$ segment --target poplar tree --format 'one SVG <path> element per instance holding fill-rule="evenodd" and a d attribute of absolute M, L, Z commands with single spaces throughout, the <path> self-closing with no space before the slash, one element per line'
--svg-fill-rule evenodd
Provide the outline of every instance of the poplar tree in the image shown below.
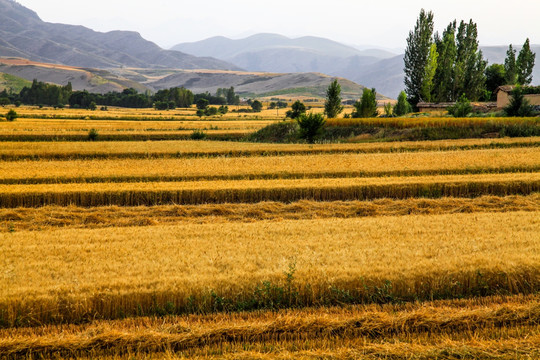
<path fill-rule="evenodd" d="M 517 73 L 516 52 L 510 43 L 508 51 L 507 52 L 507 57 L 506 57 L 504 65 L 506 76 L 505 80 L 507 85 L 515 85 L 517 82 Z"/>
<path fill-rule="evenodd" d="M 517 68 L 517 83 L 521 85 L 529 85 L 532 81 L 532 73 L 534 68 L 535 62 L 535 58 L 536 54 L 531 51 L 530 47 L 529 38 L 527 38 L 517 58 L 516 66 Z"/>
<path fill-rule="evenodd" d="M 341 90 L 342 89 L 336 78 L 329 86 L 326 93 L 325 112 L 328 118 L 335 118 L 343 111 L 344 107 L 342 105 Z"/>
<path fill-rule="evenodd" d="M 454 101 L 463 94 L 466 94 L 468 99 L 473 100 L 478 100 L 483 93 L 485 88 L 485 77 L 484 73 L 488 63 L 483 58 L 482 52 L 478 50 L 479 47 L 477 25 L 471 19 L 468 23 L 461 21 L 457 31 L 456 42 L 457 51 L 454 69 L 454 84 L 453 95 L 451 100 Z"/>
<path fill-rule="evenodd" d="M 428 60 L 432 43 L 432 38 L 434 25 L 432 12 L 427 12 L 422 9 L 416 23 L 414 30 L 409 33 L 404 59 L 405 69 L 404 67 L 405 77 L 404 81 L 407 95 L 414 106 L 422 99 L 422 87 L 424 82 Z"/>
<path fill-rule="evenodd" d="M 438 63 L 434 79 L 434 93 L 432 97 L 433 100 L 439 102 L 444 102 L 452 99 L 454 83 L 453 74 L 457 51 L 456 46 L 456 21 L 454 20 L 444 31 L 441 39 L 436 34 L 435 42 L 437 46 L 438 58 Z"/>
<path fill-rule="evenodd" d="M 425 73 L 422 86 L 422 90 L 421 94 L 424 101 L 431 102 L 432 100 L 432 94 L 434 87 L 434 79 L 435 73 L 437 69 L 437 63 L 438 57 L 437 48 L 436 44 L 432 44 L 430 50 L 427 63 L 425 69 Z"/>

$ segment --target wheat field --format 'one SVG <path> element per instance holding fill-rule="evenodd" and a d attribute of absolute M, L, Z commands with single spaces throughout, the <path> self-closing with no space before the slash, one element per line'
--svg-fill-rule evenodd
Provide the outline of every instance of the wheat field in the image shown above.
<path fill-rule="evenodd" d="M 82 137 L 93 127 L 108 141 L 2 141 L 0 136 L 0 359 L 433 359 L 532 359 L 540 357 L 540 137 L 325 144 L 272 144 L 223 141 L 162 140 L 170 136 L 186 136 L 195 130 L 218 134 L 247 134 L 277 120 L 267 113 L 197 120 L 193 108 L 170 111 L 111 109 L 104 111 L 21 108 L 22 117 L 14 123 L 0 123 L 1 136 L 55 136 L 59 134 Z M 400 129 L 420 126 L 473 128 L 493 124 L 513 125 L 538 119 L 424 119 L 328 120 L 337 126 L 370 125 Z M 133 141 L 152 132 L 163 141 Z"/>

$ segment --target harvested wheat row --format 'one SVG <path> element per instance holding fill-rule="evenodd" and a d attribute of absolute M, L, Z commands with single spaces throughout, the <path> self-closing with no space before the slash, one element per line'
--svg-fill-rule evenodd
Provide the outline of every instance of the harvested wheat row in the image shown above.
<path fill-rule="evenodd" d="M 434 141 L 373 143 L 309 145 L 303 144 L 272 144 L 206 141 L 113 142 L 51 142 L 47 143 L 33 142 L 4 142 L 0 148 L 0 159 L 5 161 L 50 159 L 65 160 L 84 159 L 161 158 L 259 156 L 294 155 L 334 154 L 345 153 L 384 153 L 426 151 L 443 151 L 454 150 L 540 147 L 540 137 L 522 138 L 445 140 Z"/>
<path fill-rule="evenodd" d="M 142 183 L 41 184 L 37 185 L 0 185 L 0 208 L 35 207 L 50 205 L 66 206 L 71 205 L 89 207 L 114 205 L 127 206 L 178 204 L 234 203 L 254 203 L 266 201 L 291 202 L 301 200 L 330 201 L 370 200 L 381 198 L 401 199 L 417 197 L 433 198 L 448 197 L 476 197 L 486 195 L 500 196 L 515 195 L 527 195 L 540 191 L 540 173 L 520 173 L 514 174 L 452 175 L 416 177 L 298 179 L 221 181 Z"/>
<path fill-rule="evenodd" d="M 233 343 L 268 344 L 282 344 L 288 342 L 310 341 L 342 343 L 346 340 L 367 337 L 385 341 L 397 336 L 420 340 L 427 332 L 433 341 L 459 337 L 459 333 L 474 333 L 477 340 L 486 341 L 483 336 L 487 331 L 496 332 L 504 331 L 507 335 L 514 329 L 533 329 L 540 320 L 540 305 L 538 297 L 515 296 L 507 298 L 487 297 L 481 306 L 473 301 L 441 301 L 409 306 L 390 305 L 382 306 L 354 306 L 350 308 L 328 308 L 257 313 L 216 315 L 212 317 L 202 316 L 134 319 L 115 321 L 97 321 L 79 326 L 38 327 L 34 329 L 0 331 L 0 355 L 8 358 L 25 357 L 37 352 L 42 356 L 55 356 L 78 357 L 90 353 L 95 357 L 109 355 L 143 354 L 172 351 L 194 351 L 212 346 L 231 347 Z"/>
<path fill-rule="evenodd" d="M 25 161 L 7 162 L 0 164 L 0 184 L 34 184 L 84 182 L 146 182 L 214 180 L 321 178 L 443 175 L 520 172 L 531 172 L 540 171 L 540 148 L 522 148 L 458 151 L 386 153 L 370 154 L 343 154 L 300 156 L 234 157 L 166 159 L 81 160 L 63 161 Z"/>
<path fill-rule="evenodd" d="M 12 232 L 25 230 L 42 231 L 48 229 L 73 227 L 86 229 L 112 227 L 153 226 L 181 223 L 251 222 L 259 220 L 288 220 L 371 217 L 376 216 L 401 216 L 427 214 L 437 215 L 463 213 L 527 211 L 534 212 L 540 211 L 540 192 L 527 196 L 510 196 L 504 197 L 484 196 L 477 198 L 457 198 L 392 200 L 388 199 L 370 201 L 328 202 L 301 201 L 290 203 L 267 202 L 250 204 L 169 205 L 159 206 L 122 207 L 114 206 L 92 208 L 51 206 L 36 208 L 0 209 L 0 225 L 0 232 Z"/>

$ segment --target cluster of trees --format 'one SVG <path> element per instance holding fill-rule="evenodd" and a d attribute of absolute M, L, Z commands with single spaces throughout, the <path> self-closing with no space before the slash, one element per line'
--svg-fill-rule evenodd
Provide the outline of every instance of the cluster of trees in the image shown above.
<path fill-rule="evenodd" d="M 234 87 L 228 88 L 230 89 L 218 88 L 215 95 L 213 95 L 208 92 L 198 94 L 194 95 L 194 103 L 198 103 L 202 99 L 207 100 L 209 105 L 239 105 L 240 101 L 240 96 L 236 95 Z"/>
<path fill-rule="evenodd" d="M 495 100 L 495 90 L 502 85 L 515 85 L 528 86 L 532 81 L 532 74 L 535 63 L 536 54 L 531 51 L 529 38 L 527 38 L 517 57 L 516 56 L 516 51 L 511 44 L 506 54 L 506 58 L 504 64 L 493 64 L 487 67 L 485 72 L 486 78 L 486 90 L 490 92 L 491 96 L 491 100 Z"/>
<path fill-rule="evenodd" d="M 163 110 L 179 108 L 186 108 L 191 106 L 194 102 L 194 95 L 191 91 L 182 87 L 180 88 L 172 88 L 168 89 L 160 90 L 153 96 L 154 107 L 159 110 Z"/>
<path fill-rule="evenodd" d="M 20 93 L 16 93 L 8 92 L 4 89 L 0 94 L 0 105 L 16 104 L 18 106 L 22 104 L 38 104 L 56 106 L 62 106 L 68 103 L 69 99 L 72 94 L 72 86 L 70 82 L 65 86 L 58 86 L 34 80 L 31 86 L 23 88 Z"/>
<path fill-rule="evenodd" d="M 195 94 L 189 90 L 182 87 L 177 87 L 161 90 L 152 96 L 149 92 L 141 93 L 132 88 L 126 89 L 121 92 L 111 92 L 104 94 L 97 94 L 86 91 L 73 91 L 71 83 L 65 86 L 59 86 L 34 80 L 30 87 L 24 87 L 19 94 L 9 93 L 5 90 L 0 93 L 0 105 L 16 104 L 39 105 L 62 107 L 68 104 L 72 107 L 78 108 L 95 109 L 97 105 L 104 106 L 114 106 L 132 108 L 145 108 L 154 107 L 159 110 L 163 110 L 188 107 L 204 98 L 211 105 L 218 105 L 226 107 L 226 105 L 236 105 L 240 104 L 240 97 L 235 93 L 234 86 L 227 89 L 218 88 L 215 96 L 209 93 Z"/>
<path fill-rule="evenodd" d="M 288 107 L 288 103 L 283 101 L 277 100 L 279 101 L 273 101 L 269 103 L 268 109 L 277 109 L 286 108 Z"/>
<path fill-rule="evenodd" d="M 487 62 L 479 48 L 477 24 L 472 21 L 459 23 L 455 20 L 448 25 L 441 35 L 434 31 L 433 13 L 422 9 L 413 30 L 409 33 L 404 61 L 405 81 L 406 93 L 410 102 L 415 106 L 421 101 L 432 102 L 453 102 L 457 100 L 464 94 L 466 98 L 473 101 L 482 100 L 489 100 L 498 86 L 506 84 L 531 84 L 535 55 L 531 51 L 528 38 L 517 58 L 515 50 L 510 45 L 504 65 L 496 64 L 487 67 Z"/>
<path fill-rule="evenodd" d="M 208 100 L 204 98 L 200 98 L 197 102 L 196 104 L 197 108 L 197 116 L 201 117 L 206 116 L 213 116 L 219 114 L 225 114 L 229 111 L 228 106 L 224 105 L 222 105 L 218 108 L 209 106 L 209 102 Z"/>

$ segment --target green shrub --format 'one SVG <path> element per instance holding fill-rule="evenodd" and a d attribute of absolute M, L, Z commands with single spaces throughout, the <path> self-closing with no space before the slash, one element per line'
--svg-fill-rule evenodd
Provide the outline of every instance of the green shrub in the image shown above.
<path fill-rule="evenodd" d="M 88 134 L 88 140 L 92 141 L 96 141 L 99 135 L 98 131 L 95 129 L 90 129 L 89 133 Z"/>
<path fill-rule="evenodd" d="M 321 135 L 323 131 L 323 127 L 325 123 L 324 115 L 320 114 L 316 114 L 310 113 L 308 114 L 303 114 L 298 118 L 296 119 L 299 126 L 299 137 L 306 140 L 309 143 L 313 143 L 316 137 Z"/>
<path fill-rule="evenodd" d="M 18 114 L 12 109 L 10 110 L 9 110 L 5 117 L 7 121 L 13 121 L 17 119 L 18 118 Z"/>
<path fill-rule="evenodd" d="M 206 138 L 206 133 L 200 130 L 194 130 L 190 136 L 190 139 L 195 140 L 202 140 Z"/>
<path fill-rule="evenodd" d="M 514 90 L 508 106 L 504 108 L 506 116 L 513 117 L 524 117 L 533 116 L 534 112 L 534 107 L 530 103 L 524 96 L 524 92 L 522 88 L 518 86 Z"/>
<path fill-rule="evenodd" d="M 465 94 L 462 94 L 458 101 L 457 100 L 456 104 L 448 108 L 448 113 L 457 118 L 466 117 L 473 112 L 473 108 L 470 102 L 467 98 Z"/>

